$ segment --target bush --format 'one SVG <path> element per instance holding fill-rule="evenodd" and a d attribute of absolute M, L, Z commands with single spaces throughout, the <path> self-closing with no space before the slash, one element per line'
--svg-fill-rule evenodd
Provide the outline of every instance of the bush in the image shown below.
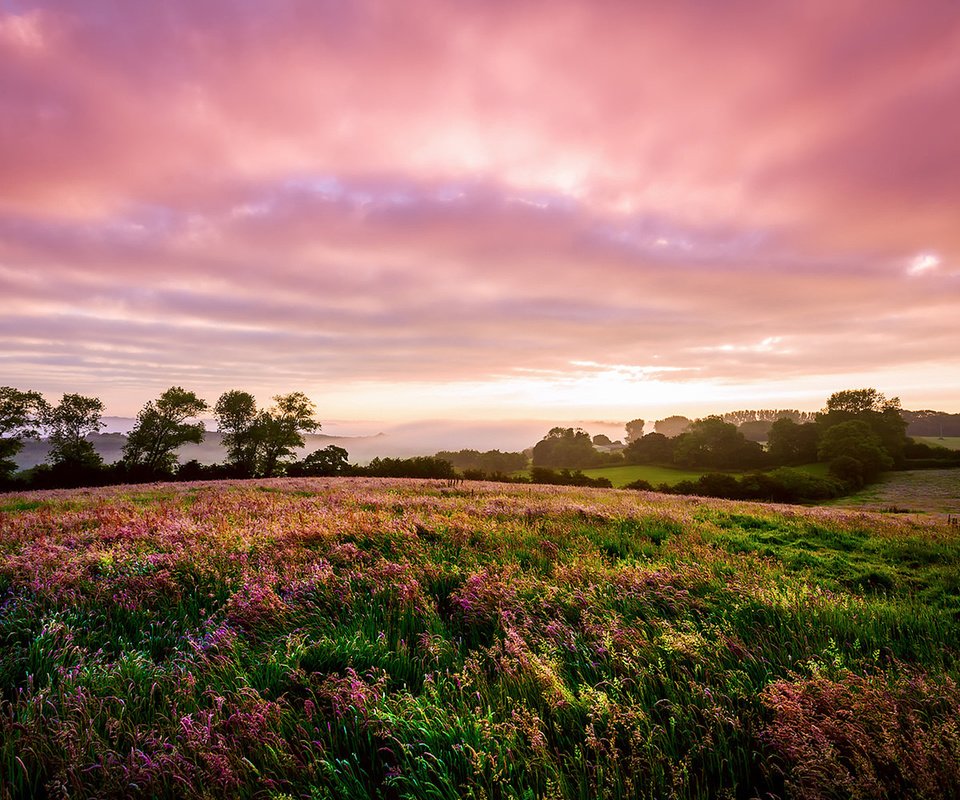
<path fill-rule="evenodd" d="M 641 479 L 639 479 L 626 485 L 621 488 L 627 489 L 645 491 L 655 491 L 654 486 L 648 481 Z"/>
<path fill-rule="evenodd" d="M 801 470 L 782 467 L 768 472 L 767 476 L 782 485 L 793 499 L 816 500 L 822 500 L 834 498 L 843 494 L 845 489 L 843 484 L 835 480 L 822 478 Z"/>
<path fill-rule="evenodd" d="M 566 468 L 558 471 L 543 467 L 531 467 L 531 482 L 536 484 L 561 485 L 600 488 L 613 488 L 610 480 L 604 477 L 592 478 L 585 475 L 579 470 L 572 472 Z"/>
<path fill-rule="evenodd" d="M 860 460 L 848 455 L 841 455 L 831 460 L 829 464 L 829 469 L 830 475 L 838 479 L 848 486 L 854 488 L 859 488 L 863 486 L 865 481 L 864 466 Z"/>

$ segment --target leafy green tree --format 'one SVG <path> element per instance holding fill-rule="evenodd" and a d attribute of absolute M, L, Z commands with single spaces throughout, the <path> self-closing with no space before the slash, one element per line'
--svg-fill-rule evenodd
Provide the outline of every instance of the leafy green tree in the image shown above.
<path fill-rule="evenodd" d="M 296 477 L 305 476 L 316 476 L 320 477 L 342 475 L 350 471 L 349 456 L 348 451 L 343 448 L 332 444 L 314 451 L 301 460 L 290 465 L 287 469 L 287 475 Z"/>
<path fill-rule="evenodd" d="M 893 466 L 893 458 L 884 450 L 882 441 L 865 420 L 853 419 L 830 427 L 821 436 L 818 451 L 819 460 L 832 462 L 842 457 L 856 460 L 861 466 L 860 473 L 864 481 L 868 482 L 878 476 L 880 472 Z M 852 470 L 848 463 L 844 461 L 845 469 Z"/>
<path fill-rule="evenodd" d="M 547 436 L 534 446 L 532 460 L 534 466 L 545 467 L 579 469 L 591 466 L 599 460 L 600 456 L 594 448 L 589 434 L 581 429 L 555 427 L 548 432 Z"/>
<path fill-rule="evenodd" d="M 661 433 L 649 433 L 631 442 L 624 451 L 624 459 L 626 463 L 635 464 L 669 464 L 673 463 L 675 441 Z"/>
<path fill-rule="evenodd" d="M 148 402 L 139 413 L 134 427 L 129 434 L 123 450 L 123 461 L 129 467 L 142 470 L 148 474 L 171 473 L 177 463 L 176 449 L 187 443 L 199 444 L 203 441 L 205 430 L 202 422 L 188 422 L 208 409 L 208 404 L 193 393 L 175 385 L 167 390 L 155 401 Z"/>
<path fill-rule="evenodd" d="M 764 452 L 758 443 L 749 441 L 739 432 L 734 424 L 724 422 L 719 416 L 711 416 L 692 423 L 688 431 L 677 438 L 674 447 L 674 459 L 677 464 L 689 467 L 713 467 L 723 469 L 747 468 L 759 466 L 764 462 Z"/>
<path fill-rule="evenodd" d="M 874 388 L 867 388 L 854 390 L 845 390 L 834 393 L 828 398 L 824 414 L 845 414 L 856 417 L 868 412 L 881 413 L 891 405 L 899 407 L 899 398 L 894 398 L 888 401 L 884 395 Z"/>
<path fill-rule="evenodd" d="M 817 448 L 820 431 L 819 427 L 813 423 L 798 424 L 791 418 L 781 418 L 774 422 L 770 429 L 767 442 L 767 451 L 771 461 L 776 464 L 782 465 L 810 463 L 816 461 L 818 457 Z"/>
<path fill-rule="evenodd" d="M 523 452 L 502 452 L 498 450 L 493 450 L 482 452 L 471 449 L 464 449 L 459 451 L 440 451 L 435 454 L 436 458 L 447 461 L 460 470 L 480 471 L 486 475 L 506 475 L 513 472 L 525 469 L 528 464 L 528 458 Z"/>
<path fill-rule="evenodd" d="M 214 414 L 218 423 L 218 429 L 222 436 L 222 442 L 227 451 L 227 463 L 236 469 L 239 474 L 248 477 L 256 475 L 259 438 L 261 432 L 256 401 L 252 394 L 239 390 L 230 390 L 221 395 L 214 408 Z"/>
<path fill-rule="evenodd" d="M 881 446 L 895 464 L 902 463 L 907 442 L 906 430 L 908 426 L 902 416 L 899 398 L 888 399 L 876 389 L 867 389 L 847 390 L 835 393 L 827 400 L 826 407 L 817 417 L 817 424 L 820 428 L 822 437 L 827 430 L 841 423 L 856 420 L 864 421 L 880 440 Z"/>
<path fill-rule="evenodd" d="M 417 456 L 409 458 L 374 458 L 367 467 L 362 469 L 363 474 L 375 477 L 395 477 L 418 478 L 447 479 L 456 478 L 456 473 L 452 464 L 442 459 L 432 456 Z"/>
<path fill-rule="evenodd" d="M 295 448 L 303 447 L 305 443 L 303 435 L 320 429 L 321 425 L 315 418 L 316 410 L 315 404 L 301 391 L 274 397 L 274 406 L 258 415 L 256 425 L 258 474 L 268 477 L 275 475 L 283 461 L 293 455 Z"/>
<path fill-rule="evenodd" d="M 103 462 L 93 445 L 86 437 L 90 434 L 97 433 L 104 424 L 101 420 L 104 406 L 100 399 L 76 394 L 65 394 L 59 404 L 46 410 L 43 417 L 43 425 L 46 430 L 50 448 L 48 458 L 50 463 L 61 470 L 83 471 L 100 467 Z"/>
<path fill-rule="evenodd" d="M 0 479 L 7 477 L 16 471 L 16 463 L 13 459 L 22 448 L 24 438 L 39 438 L 42 419 L 47 409 L 47 404 L 38 392 L 21 390 L 5 386 L 0 388 Z"/>
<path fill-rule="evenodd" d="M 612 440 L 608 436 L 604 434 L 597 434 L 592 437 L 592 443 L 596 446 L 609 446 L 613 444 Z"/>

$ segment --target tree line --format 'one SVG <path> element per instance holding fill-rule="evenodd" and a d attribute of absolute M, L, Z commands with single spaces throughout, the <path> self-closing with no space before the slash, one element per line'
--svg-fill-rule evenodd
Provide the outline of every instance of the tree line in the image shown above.
<path fill-rule="evenodd" d="M 532 450 L 534 467 L 584 469 L 591 467 L 639 464 L 716 471 L 697 482 L 684 482 L 672 488 L 660 486 L 658 490 L 752 499 L 819 499 L 859 488 L 875 479 L 885 470 L 896 468 L 948 467 L 960 464 L 960 452 L 912 440 L 906 435 L 907 423 L 897 398 L 888 398 L 874 388 L 844 390 L 831 395 L 822 411 L 812 414 L 791 410 L 740 411 L 693 420 L 677 415 L 656 422 L 654 432 L 643 435 L 644 421 L 638 419 L 626 424 L 626 444 L 617 452 L 598 450 L 595 439 L 582 429 L 555 427 Z M 829 481 L 798 474 L 791 467 L 817 462 L 828 464 Z M 763 425 L 765 446 L 749 435 L 751 426 Z M 751 471 L 755 474 L 737 480 L 723 471 Z M 641 481 L 633 488 L 653 488 Z"/>
<path fill-rule="evenodd" d="M 88 437 L 102 430 L 104 406 L 100 399 L 76 394 L 64 394 L 58 403 L 50 403 L 38 392 L 0 386 L 0 480 L 10 486 L 17 466 L 14 459 L 26 439 L 45 437 L 48 444 L 47 462 L 23 474 L 19 483 L 37 487 L 47 487 L 161 480 L 175 477 L 186 466 L 193 475 L 207 471 L 218 477 L 269 477 L 279 474 L 298 448 L 304 446 L 304 434 L 320 429 L 314 403 L 300 391 L 273 397 L 273 405 L 260 410 L 252 394 L 238 389 L 225 392 L 212 407 L 193 392 L 175 385 L 142 407 L 124 445 L 121 460 L 107 466 Z M 226 448 L 225 463 L 207 469 L 198 464 L 179 465 L 176 450 L 186 444 L 201 444 L 206 433 L 205 425 L 196 418 L 211 410 Z"/>
<path fill-rule="evenodd" d="M 906 436 L 907 421 L 897 398 L 888 399 L 875 389 L 844 390 L 831 395 L 822 411 L 814 414 L 792 410 L 740 411 L 693 420 L 677 415 L 656 421 L 654 433 L 644 435 L 645 420 L 635 419 L 625 424 L 625 444 L 575 428 L 555 427 L 527 453 L 462 450 L 404 459 L 379 457 L 364 467 L 350 464 L 347 451 L 332 444 L 297 460 L 294 452 L 305 445 L 304 435 L 321 429 L 314 404 L 302 391 L 274 396 L 272 405 L 260 409 L 252 394 L 241 390 L 225 391 L 212 406 L 192 392 L 175 385 L 144 405 L 126 439 L 119 462 L 105 464 L 89 437 L 102 429 L 103 404 L 98 398 L 66 393 L 55 405 L 36 392 L 0 386 L 0 488 L 47 488 L 177 479 L 352 475 L 522 481 L 600 486 L 610 483 L 605 478 L 587 478 L 580 470 L 605 465 L 642 464 L 717 471 L 696 482 L 658 489 L 753 499 L 817 499 L 860 487 L 888 468 L 960 465 L 960 452 L 917 442 Z M 179 464 L 176 451 L 185 444 L 201 444 L 207 431 L 198 417 L 209 411 L 214 417 L 227 455 L 222 463 L 206 466 L 195 461 Z M 43 437 L 49 446 L 46 463 L 16 475 L 15 457 L 27 439 Z M 819 461 L 829 464 L 829 482 L 788 468 Z M 752 425 L 765 425 L 765 448 L 744 429 Z M 739 481 L 722 471 L 754 471 Z M 530 477 L 519 475 L 533 459 Z M 652 488 L 640 481 L 634 488 Z"/>

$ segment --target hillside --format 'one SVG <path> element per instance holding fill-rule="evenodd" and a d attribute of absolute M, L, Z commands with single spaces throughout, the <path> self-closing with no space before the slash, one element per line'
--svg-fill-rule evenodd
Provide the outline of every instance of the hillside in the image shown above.
<path fill-rule="evenodd" d="M 281 479 L 0 495 L 0 772 L 8 782 L 4 798 L 69 795 L 181 797 L 571 797 L 940 797 L 960 795 L 960 687 L 960 531 L 941 518 L 736 503 L 623 491 L 406 481 Z"/>

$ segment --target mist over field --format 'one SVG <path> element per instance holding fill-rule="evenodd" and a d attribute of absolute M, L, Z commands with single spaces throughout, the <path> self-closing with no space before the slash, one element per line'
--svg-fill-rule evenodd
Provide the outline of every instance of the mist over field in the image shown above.
<path fill-rule="evenodd" d="M 366 464 L 375 457 L 407 457 L 433 454 L 442 450 L 476 449 L 481 450 L 521 451 L 534 445 L 554 426 L 581 427 L 592 435 L 605 434 L 614 440 L 624 438 L 624 424 L 613 421 L 591 420 L 556 421 L 546 420 L 473 421 L 469 420 L 428 420 L 408 422 L 400 424 L 361 420 L 357 421 L 332 421 L 324 424 L 321 433 L 304 435 L 305 446 L 295 451 L 298 458 L 332 443 L 348 451 L 351 463 Z M 131 417 L 104 417 L 105 426 L 100 434 L 89 438 L 107 464 L 121 459 L 125 435 L 136 422 Z M 200 445 L 188 444 L 178 448 L 177 455 L 181 463 L 195 459 L 205 465 L 223 462 L 226 455 L 212 419 L 204 440 Z M 44 462 L 49 448 L 44 441 L 25 440 L 23 450 L 15 457 L 19 469 L 28 469 Z"/>

